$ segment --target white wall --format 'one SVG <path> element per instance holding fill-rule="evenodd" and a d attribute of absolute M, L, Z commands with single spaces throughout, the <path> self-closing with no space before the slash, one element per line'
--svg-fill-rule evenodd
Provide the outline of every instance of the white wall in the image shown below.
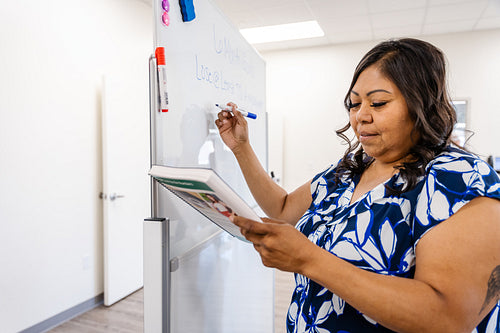
<path fill-rule="evenodd" d="M 151 7 L 137 0 L 94 0 L 76 1 L 50 0 L 46 1 L 2 1 L 0 5 L 0 332 L 15 332 L 25 329 L 89 299 L 103 292 L 102 208 L 98 195 L 102 185 L 101 160 L 100 94 L 102 75 L 119 70 L 138 72 L 129 78 L 143 87 L 145 118 L 148 111 L 148 59 L 153 50 L 152 16 Z M 140 67 L 144 70 L 130 70 Z"/>
<path fill-rule="evenodd" d="M 338 160 L 343 154 L 346 148 L 336 136 L 335 131 L 347 123 L 347 114 L 343 106 L 343 100 L 348 88 L 355 67 L 361 58 L 377 42 L 368 42 L 324 47 L 262 53 L 267 63 L 268 109 L 270 114 L 282 115 L 284 119 L 283 132 L 283 184 L 286 189 L 291 190 L 301 185 L 330 164 Z M 500 156 L 500 115 L 498 103 L 500 88 L 500 30 L 443 35 L 421 38 L 431 42 L 443 50 L 448 57 L 450 74 L 450 86 L 452 98 L 466 98 L 470 100 L 469 128 L 476 133 L 470 140 L 471 148 L 485 158 L 491 154 Z M 270 123 L 270 137 L 273 137 L 273 123 Z"/>

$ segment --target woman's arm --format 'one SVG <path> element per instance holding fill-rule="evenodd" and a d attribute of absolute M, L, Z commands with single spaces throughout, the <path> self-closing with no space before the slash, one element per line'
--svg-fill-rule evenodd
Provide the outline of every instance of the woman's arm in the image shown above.
<path fill-rule="evenodd" d="M 277 219 L 282 220 L 290 224 L 294 225 L 308 208 L 312 200 L 310 188 L 310 183 L 306 183 L 289 194 L 275 182 L 272 179 L 266 172 L 260 163 L 248 140 L 248 128 L 246 120 L 236 109 L 236 105 L 232 103 L 227 104 L 232 107 L 234 116 L 230 112 L 224 111 L 220 112 L 216 121 L 220 134 L 224 142 L 231 150 L 235 156 L 253 196 L 259 205 L 268 216 Z"/>
<path fill-rule="evenodd" d="M 259 252 L 265 265 L 283 270 L 297 272 L 319 283 L 346 301 L 358 310 L 387 328 L 400 332 L 467 332 L 471 332 L 491 309 L 498 300 L 500 291 L 497 283 L 489 282 L 496 279 L 500 269 L 500 201 L 482 197 L 473 200 L 448 219 L 435 227 L 422 237 L 416 248 L 416 271 L 414 279 L 382 275 L 361 269 L 316 246 L 298 231 L 280 223 L 258 223 L 239 217 L 234 217 L 234 221 Z"/>

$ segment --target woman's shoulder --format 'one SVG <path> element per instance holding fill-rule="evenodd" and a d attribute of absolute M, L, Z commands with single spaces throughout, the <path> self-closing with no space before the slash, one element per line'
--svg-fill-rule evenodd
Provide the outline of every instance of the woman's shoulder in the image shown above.
<path fill-rule="evenodd" d="M 414 227 L 415 240 L 419 238 L 432 227 L 445 220 L 473 199 L 477 197 L 482 196 L 500 199 L 500 180 L 497 173 L 484 161 L 476 155 L 454 147 L 449 147 L 437 156 L 428 164 L 422 190 L 418 197 L 415 216 L 417 222 Z"/>
<path fill-rule="evenodd" d="M 337 167 L 341 160 L 338 161 L 329 165 L 320 172 L 313 177 L 313 182 L 318 180 L 321 179 L 330 181 L 334 179 L 337 173 Z"/>
<path fill-rule="evenodd" d="M 483 195 L 499 197 L 500 191 L 500 178 L 494 169 L 486 162 L 477 156 L 469 152 L 453 147 L 449 147 L 431 161 L 427 167 L 426 174 L 427 178 L 426 183 L 431 190 L 441 189 L 441 192 L 447 193 L 447 196 L 460 195 L 475 193 L 475 196 Z"/>
<path fill-rule="evenodd" d="M 323 191 L 331 192 L 338 185 L 336 181 L 337 177 L 337 167 L 340 162 L 339 160 L 335 163 L 331 164 L 313 177 L 311 184 L 311 192 L 314 198 L 316 193 Z M 342 176 L 337 179 L 343 184 L 347 182 L 344 176 Z"/>
<path fill-rule="evenodd" d="M 449 146 L 432 160 L 426 167 L 427 173 L 441 171 L 456 173 L 462 173 L 477 172 L 483 176 L 492 175 L 496 176 L 496 172 L 486 162 L 476 155 L 470 152 L 454 147 Z"/>

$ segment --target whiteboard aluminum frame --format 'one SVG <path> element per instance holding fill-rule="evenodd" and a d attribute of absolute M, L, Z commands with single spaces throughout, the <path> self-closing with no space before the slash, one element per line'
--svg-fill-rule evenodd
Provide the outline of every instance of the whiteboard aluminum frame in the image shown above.
<path fill-rule="evenodd" d="M 143 254 L 144 276 L 144 333 L 170 333 L 170 297 L 171 289 L 169 256 L 170 258 L 169 243 L 169 219 L 158 217 L 159 211 L 159 206 L 158 195 L 159 187 L 158 183 L 151 178 L 151 218 L 145 219 L 143 226 L 144 248 Z M 158 107 L 156 60 L 152 54 L 149 59 L 150 116 L 150 167 L 156 162 L 156 141 L 156 111 Z"/>

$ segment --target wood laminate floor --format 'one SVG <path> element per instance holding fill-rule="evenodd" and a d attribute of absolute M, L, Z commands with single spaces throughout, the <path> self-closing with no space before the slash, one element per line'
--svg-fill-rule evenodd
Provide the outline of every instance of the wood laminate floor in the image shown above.
<path fill-rule="evenodd" d="M 109 307 L 102 305 L 64 323 L 49 331 L 51 333 L 108 333 L 112 332 L 127 333 L 143 333 L 143 289 L 141 289 Z M 294 285 L 293 274 L 282 272 L 275 270 L 275 333 L 279 333 L 286 332 L 285 323 L 287 311 Z"/>
<path fill-rule="evenodd" d="M 130 333 L 143 333 L 143 289 L 141 289 L 109 307 L 102 305 L 95 308 L 54 328 L 47 332 L 54 333 L 107 333 L 111 332 Z"/>

